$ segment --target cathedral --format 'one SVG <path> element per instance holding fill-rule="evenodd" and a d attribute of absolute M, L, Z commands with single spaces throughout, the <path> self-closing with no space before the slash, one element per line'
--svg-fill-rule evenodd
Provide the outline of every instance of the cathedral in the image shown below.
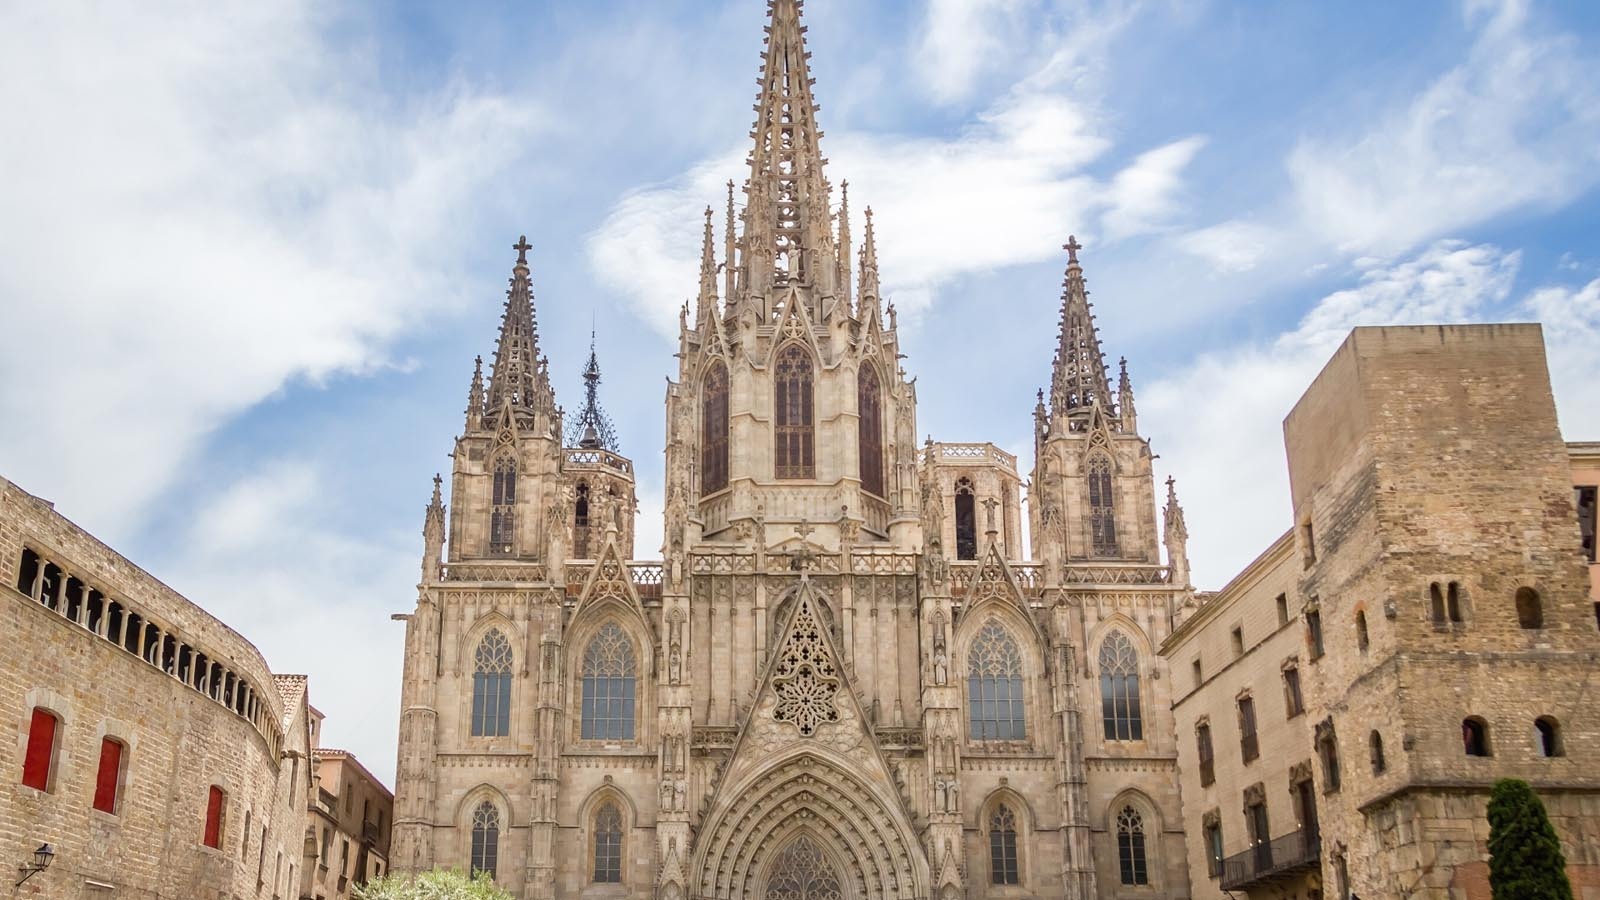
<path fill-rule="evenodd" d="M 880 279 L 871 209 L 854 237 L 846 182 L 836 191 L 826 175 L 798 0 L 772 0 L 741 209 L 730 181 L 720 242 L 707 208 L 696 301 L 681 312 L 677 376 L 666 388 L 664 541 L 659 561 L 634 560 L 635 471 L 594 399 L 600 371 L 591 354 L 583 413 L 568 420 L 557 403 L 536 325 L 527 241 L 519 242 L 492 367 L 474 370 L 446 497 L 439 478 L 425 516 L 421 585 L 406 633 L 392 866 L 403 871 L 443 866 L 483 870 L 518 898 L 827 898 L 1189 897 L 1189 869 L 1180 813 L 1169 678 L 1158 652 L 1190 590 L 1182 514 L 1169 481 L 1158 525 L 1150 445 L 1140 434 L 1126 365 L 1112 387 L 1087 297 L 1077 241 L 1067 240 L 1059 348 L 1035 409 L 1032 470 L 991 443 L 918 442 L 915 386 Z"/>

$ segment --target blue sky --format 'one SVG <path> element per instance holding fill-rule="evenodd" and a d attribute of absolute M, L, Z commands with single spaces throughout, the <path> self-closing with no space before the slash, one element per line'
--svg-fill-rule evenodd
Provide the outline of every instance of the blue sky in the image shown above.
<path fill-rule="evenodd" d="M 387 779 L 392 774 L 402 629 L 387 616 L 414 604 L 423 505 L 460 424 L 474 354 L 490 354 L 517 235 L 529 235 L 540 328 L 563 404 L 577 405 L 591 322 L 597 326 L 606 404 L 641 475 L 640 558 L 658 552 L 663 379 L 674 370 L 676 308 L 693 292 L 702 210 L 743 174 L 764 4 L 736 2 L 355 6 L 337 3 L 13 5 L 0 10 L 0 272 L 0 471 L 254 639 L 278 671 L 309 672 L 329 743 L 350 748 Z M 1586 3 L 1227 4 L 1205 1 L 1061 3 L 1033 0 L 868 4 L 810 0 L 805 11 L 830 178 L 850 181 L 854 226 L 874 206 L 885 288 L 900 310 L 907 371 L 918 378 L 919 430 L 944 440 L 991 440 L 1028 458 L 1033 391 L 1049 382 L 1065 236 L 1077 233 L 1109 362 L 1126 355 L 1161 477 L 1175 474 L 1188 514 L 1196 582 L 1217 588 L 1289 524 L 1280 420 L 1352 324 L 1536 319 L 1545 325 L 1561 420 L 1568 440 L 1600 439 L 1600 78 L 1600 7 Z"/>

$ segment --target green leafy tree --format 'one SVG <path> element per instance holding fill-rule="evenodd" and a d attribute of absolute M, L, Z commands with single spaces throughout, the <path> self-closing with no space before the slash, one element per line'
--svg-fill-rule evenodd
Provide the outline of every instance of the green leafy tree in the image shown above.
<path fill-rule="evenodd" d="M 1488 807 L 1490 866 L 1489 880 L 1494 900 L 1574 900 L 1559 840 L 1542 803 L 1527 782 L 1515 779 L 1501 779 L 1494 785 Z"/>
<path fill-rule="evenodd" d="M 511 894 L 498 888 L 486 873 L 479 872 L 470 878 L 458 870 L 435 869 L 430 871 L 412 875 L 389 874 L 354 889 L 354 897 L 358 900 L 514 900 Z"/>

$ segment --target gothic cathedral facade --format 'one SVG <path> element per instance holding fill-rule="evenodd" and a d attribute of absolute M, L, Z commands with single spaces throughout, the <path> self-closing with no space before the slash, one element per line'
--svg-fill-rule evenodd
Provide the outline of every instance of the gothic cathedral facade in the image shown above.
<path fill-rule="evenodd" d="M 526 243 L 520 240 L 492 370 L 474 373 L 446 502 L 436 478 L 417 605 L 407 620 L 392 865 L 403 871 L 440 866 L 483 869 L 519 898 L 1092 898 L 1189 896 L 1167 672 L 1156 651 L 1189 589 L 1182 515 L 1170 488 L 1159 532 L 1149 444 L 1140 436 L 1126 368 L 1111 389 L 1073 240 L 1069 242 L 1059 345 L 1049 395 L 1038 397 L 1033 471 L 991 444 L 917 442 L 915 383 L 903 369 L 894 308 L 881 296 L 871 209 L 857 249 L 852 240 L 846 184 L 835 194 L 824 174 L 798 0 L 772 0 L 743 211 L 730 181 L 720 255 L 707 209 L 697 302 L 681 314 L 678 377 L 666 387 L 665 537 L 660 562 L 633 560 L 634 472 L 593 401 L 598 368 L 590 357 L 588 402 L 575 424 L 563 421 L 538 344 Z"/>

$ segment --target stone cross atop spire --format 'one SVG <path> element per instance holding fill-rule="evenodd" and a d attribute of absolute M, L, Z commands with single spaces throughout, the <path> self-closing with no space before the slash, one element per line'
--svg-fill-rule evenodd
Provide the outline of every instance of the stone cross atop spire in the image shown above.
<path fill-rule="evenodd" d="M 513 247 L 518 254 L 511 279 L 487 393 L 486 411 L 492 417 L 508 405 L 515 414 L 533 414 L 554 411 L 554 396 L 539 352 L 537 328 L 526 253 L 531 247 L 523 235 Z"/>
<path fill-rule="evenodd" d="M 1083 246 L 1071 235 L 1063 247 L 1069 254 L 1063 288 L 1059 343 L 1052 380 L 1051 403 L 1053 416 L 1065 416 L 1070 420 L 1087 417 L 1091 408 L 1098 404 L 1107 415 L 1113 412 L 1113 403 L 1104 359 L 1097 333 L 1077 252 Z"/>

